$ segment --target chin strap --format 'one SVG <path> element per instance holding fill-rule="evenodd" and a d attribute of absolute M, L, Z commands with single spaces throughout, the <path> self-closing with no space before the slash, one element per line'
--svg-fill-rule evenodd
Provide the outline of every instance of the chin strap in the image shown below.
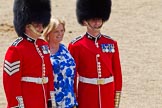
<path fill-rule="evenodd" d="M 29 27 L 32 31 L 33 32 L 38 35 L 42 35 L 42 33 L 38 32 L 31 23 L 30 25 L 29 23 Z"/>
<path fill-rule="evenodd" d="M 101 28 L 103 24 L 102 22 L 102 25 L 96 28 L 91 26 L 86 20 L 85 23 L 87 26 L 88 27 L 92 30 L 99 31 L 100 31 Z"/>

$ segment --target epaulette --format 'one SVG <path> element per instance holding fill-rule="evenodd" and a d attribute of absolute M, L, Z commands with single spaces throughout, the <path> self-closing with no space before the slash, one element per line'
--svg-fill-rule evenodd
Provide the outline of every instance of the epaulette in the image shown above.
<path fill-rule="evenodd" d="M 20 37 L 18 38 L 13 42 L 12 46 L 17 46 L 23 39 L 24 38 Z"/>
<path fill-rule="evenodd" d="M 111 36 L 104 35 L 103 34 L 104 37 L 109 39 L 113 40 L 115 40 L 110 37 Z"/>
<path fill-rule="evenodd" d="M 79 36 L 77 37 L 71 41 L 71 44 L 73 44 L 82 38 L 84 36 Z"/>

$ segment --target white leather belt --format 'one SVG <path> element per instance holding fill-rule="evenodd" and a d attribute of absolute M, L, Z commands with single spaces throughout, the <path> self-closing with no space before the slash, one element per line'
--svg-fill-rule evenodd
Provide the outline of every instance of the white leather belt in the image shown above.
<path fill-rule="evenodd" d="M 108 78 L 88 78 L 80 76 L 79 77 L 79 81 L 85 83 L 98 85 L 102 85 L 113 82 L 114 80 L 114 78 L 112 76 Z"/>
<path fill-rule="evenodd" d="M 38 84 L 44 84 L 48 83 L 48 77 L 44 77 L 40 78 L 39 76 L 39 78 L 31 77 L 23 77 L 22 76 L 21 81 L 28 82 L 30 82 Z"/>

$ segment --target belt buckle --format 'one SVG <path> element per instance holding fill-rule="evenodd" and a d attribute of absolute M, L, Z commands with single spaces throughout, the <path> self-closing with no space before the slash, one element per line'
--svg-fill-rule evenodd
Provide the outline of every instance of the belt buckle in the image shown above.
<path fill-rule="evenodd" d="M 97 79 L 97 83 L 98 85 L 103 84 L 105 83 L 104 79 Z"/>
<path fill-rule="evenodd" d="M 45 84 L 47 82 L 45 77 L 42 78 L 42 83 Z"/>

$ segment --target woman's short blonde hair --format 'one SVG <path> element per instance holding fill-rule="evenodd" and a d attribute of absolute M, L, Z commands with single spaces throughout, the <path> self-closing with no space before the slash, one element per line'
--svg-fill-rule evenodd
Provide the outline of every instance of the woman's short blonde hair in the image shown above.
<path fill-rule="evenodd" d="M 49 41 L 49 36 L 48 36 L 51 31 L 54 30 L 55 32 L 55 29 L 59 26 L 57 25 L 62 24 L 64 28 L 64 32 L 65 30 L 65 21 L 57 18 L 51 18 L 50 22 L 46 28 L 44 29 L 43 34 L 44 38 L 48 43 Z"/>

